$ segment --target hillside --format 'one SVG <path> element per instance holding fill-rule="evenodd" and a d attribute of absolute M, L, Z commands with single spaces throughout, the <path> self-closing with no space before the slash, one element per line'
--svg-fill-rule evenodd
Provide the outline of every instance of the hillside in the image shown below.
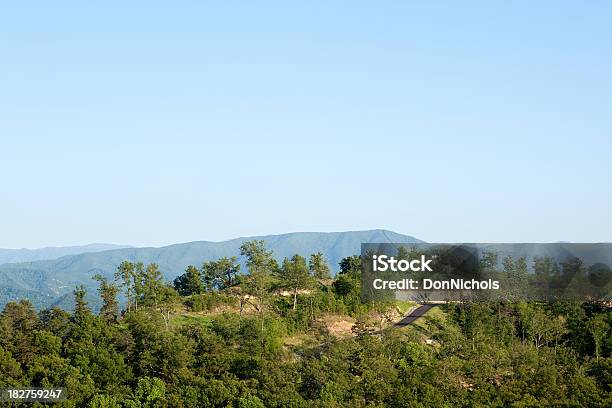
<path fill-rule="evenodd" d="M 333 271 L 337 270 L 339 262 L 343 257 L 360 253 L 360 243 L 375 242 L 398 242 L 413 243 L 421 241 L 413 237 L 384 230 L 369 230 L 363 231 L 336 232 L 332 233 L 304 232 L 252 237 L 244 237 L 222 242 L 201 241 L 172 245 L 159 248 L 125 248 L 99 252 L 66 256 L 53 260 L 0 265 L 0 305 L 19 298 L 29 298 L 38 308 L 58 303 L 64 307 L 63 295 L 70 292 L 76 285 L 81 283 L 90 288 L 97 286 L 91 277 L 97 273 L 111 277 L 119 264 L 124 260 L 148 263 L 154 262 L 159 265 L 166 279 L 170 280 L 182 273 L 187 265 L 199 265 L 205 261 L 227 256 L 235 256 L 239 254 L 239 247 L 245 240 L 264 239 L 268 248 L 274 251 L 275 256 L 279 261 L 296 253 L 306 255 L 320 251 L 324 253 Z M 96 294 L 92 289 L 90 295 Z"/>
<path fill-rule="evenodd" d="M 455 302 L 436 306 L 399 303 L 362 303 L 357 283 L 349 292 L 339 291 L 334 283 L 318 285 L 299 295 L 297 304 L 276 291 L 269 281 L 255 302 L 243 304 L 238 286 L 209 291 L 202 286 L 189 294 L 164 296 L 164 288 L 140 293 L 137 307 L 121 313 L 111 292 L 99 313 L 93 313 L 77 292 L 71 301 L 77 304 L 73 313 L 56 310 L 38 315 L 29 303 L 12 304 L 0 313 L 0 382 L 30 388 L 61 383 L 67 400 L 58 406 L 98 408 L 103 407 L 216 407 L 252 408 L 377 407 L 612 407 L 610 377 L 612 366 L 612 310 L 603 304 L 590 302 Z M 360 267 L 357 263 L 338 279 L 357 279 Z M 245 290 L 253 283 L 243 282 Z"/>
<path fill-rule="evenodd" d="M 88 253 L 97 252 L 130 247 L 125 245 L 104 244 L 97 243 L 79 246 L 49 247 L 34 249 L 20 248 L 22 249 L 8 249 L 0 248 L 0 265 L 8 263 L 31 262 L 35 261 L 56 259 L 64 256 Z"/>

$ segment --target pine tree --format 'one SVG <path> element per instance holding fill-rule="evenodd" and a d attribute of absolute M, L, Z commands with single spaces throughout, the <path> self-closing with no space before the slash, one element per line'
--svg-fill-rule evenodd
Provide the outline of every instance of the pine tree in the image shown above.
<path fill-rule="evenodd" d="M 311 255 L 309 261 L 309 271 L 313 277 L 320 281 L 330 279 L 331 277 L 330 272 L 330 268 L 322 252 L 318 252 Z"/>
<path fill-rule="evenodd" d="M 177 277 L 173 282 L 174 287 L 179 294 L 183 296 L 186 296 L 203 293 L 203 286 L 201 273 L 199 269 L 192 265 L 189 265 L 186 269 L 184 274 Z"/>
<path fill-rule="evenodd" d="M 117 320 L 119 313 L 119 307 L 117 297 L 118 288 L 115 284 L 110 282 L 101 275 L 98 274 L 93 277 L 99 282 L 98 292 L 103 301 L 103 304 L 99 314 L 108 322 L 113 322 Z"/>
<path fill-rule="evenodd" d="M 75 304 L 74 313 L 73 315 L 76 322 L 83 322 L 92 313 L 88 307 L 88 302 L 85 300 L 86 292 L 85 286 L 81 284 L 75 288 L 73 292 L 74 296 Z"/>
<path fill-rule="evenodd" d="M 131 311 L 135 296 L 134 285 L 133 286 L 134 279 L 135 267 L 134 263 L 127 261 L 123 261 L 119 266 L 115 274 L 115 280 L 120 282 L 120 287 L 124 288 L 126 295 L 127 302 L 126 307 L 128 312 Z"/>

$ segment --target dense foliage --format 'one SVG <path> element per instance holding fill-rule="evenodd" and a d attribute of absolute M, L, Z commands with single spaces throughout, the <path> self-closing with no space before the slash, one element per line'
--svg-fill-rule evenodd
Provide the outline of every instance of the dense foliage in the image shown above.
<path fill-rule="evenodd" d="M 400 329 L 389 326 L 382 330 L 358 330 L 371 318 L 386 311 L 360 302 L 359 257 L 345 258 L 341 263 L 341 272 L 332 283 L 328 280 L 329 269 L 317 253 L 307 260 L 298 255 L 278 265 L 261 241 L 251 241 L 240 248 L 250 274 L 241 275 L 235 258 L 225 258 L 196 267 L 191 265 L 171 286 L 164 282 L 156 265 L 122 263 L 117 272 L 117 284 L 98 277 L 103 307 L 97 315 L 88 308 L 83 287 L 74 290 L 74 313 L 54 308 L 37 313 L 28 300 L 7 304 L 0 316 L 0 387 L 63 386 L 68 390 L 69 400 L 55 405 L 69 407 L 371 407 L 415 407 L 502 406 L 527 407 L 612 406 L 612 313 L 605 305 L 588 303 L 458 303 L 441 306 L 437 313 L 416 325 Z M 352 335 L 335 336 L 320 320 L 329 315 L 351 317 L 356 325 Z M 126 295 L 125 311 L 119 312 L 116 297 L 118 289 Z"/>

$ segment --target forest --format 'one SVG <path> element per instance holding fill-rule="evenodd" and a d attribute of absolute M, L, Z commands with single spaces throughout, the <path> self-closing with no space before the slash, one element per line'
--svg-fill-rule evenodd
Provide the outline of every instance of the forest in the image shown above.
<path fill-rule="evenodd" d="M 401 301 L 369 303 L 361 299 L 361 257 L 345 257 L 335 278 L 323 254 L 296 255 L 278 262 L 262 240 L 243 242 L 238 255 L 188 266 L 173 282 L 166 282 L 158 265 L 123 261 L 113 277 L 96 275 L 102 307 L 95 311 L 87 304 L 84 286 L 74 288 L 74 310 L 68 311 L 55 307 L 39 311 L 26 299 L 6 304 L 0 315 L 0 388 L 64 387 L 67 400 L 53 403 L 0 402 L 5 406 L 109 407 L 468 407 L 612 407 L 612 308 L 609 302 L 523 302 L 519 301 L 457 302 L 439 305 L 413 324 L 401 328 L 393 323 L 415 305 Z M 504 259 L 504 269 L 523 268 L 524 260 Z"/>

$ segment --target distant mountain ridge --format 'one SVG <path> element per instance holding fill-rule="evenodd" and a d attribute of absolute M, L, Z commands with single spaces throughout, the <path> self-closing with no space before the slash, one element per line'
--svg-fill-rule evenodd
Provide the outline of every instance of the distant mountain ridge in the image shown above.
<path fill-rule="evenodd" d="M 69 306 L 70 296 L 67 296 L 77 284 L 83 284 L 88 287 L 92 302 L 96 301 L 92 275 L 99 274 L 111 278 L 119 264 L 125 260 L 149 263 L 154 262 L 158 264 L 166 279 L 170 280 L 182 273 L 187 265 L 200 265 L 205 261 L 227 256 L 238 256 L 240 246 L 243 242 L 254 239 L 265 240 L 267 248 L 271 249 L 278 261 L 297 253 L 306 257 L 312 253 L 320 251 L 324 253 L 333 271 L 337 271 L 339 261 L 346 256 L 360 254 L 360 243 L 387 242 L 412 243 L 423 242 L 416 238 L 386 230 L 373 230 L 323 233 L 319 232 L 301 232 L 275 235 L 243 237 L 221 242 L 200 241 L 171 245 L 158 248 L 125 248 L 63 256 L 57 259 L 0 265 L 0 306 L 12 300 L 28 297 L 39 309 L 58 303 L 62 306 Z"/>
<path fill-rule="evenodd" d="M 0 248 L 0 265 L 8 263 L 30 262 L 35 261 L 56 259 L 68 255 L 75 255 L 85 253 L 106 251 L 108 250 L 126 248 L 131 247 L 126 245 L 119 245 L 100 243 L 77 246 L 53 247 L 47 247 L 35 249 L 29 249 L 25 248 L 17 249 L 8 249 Z"/>

